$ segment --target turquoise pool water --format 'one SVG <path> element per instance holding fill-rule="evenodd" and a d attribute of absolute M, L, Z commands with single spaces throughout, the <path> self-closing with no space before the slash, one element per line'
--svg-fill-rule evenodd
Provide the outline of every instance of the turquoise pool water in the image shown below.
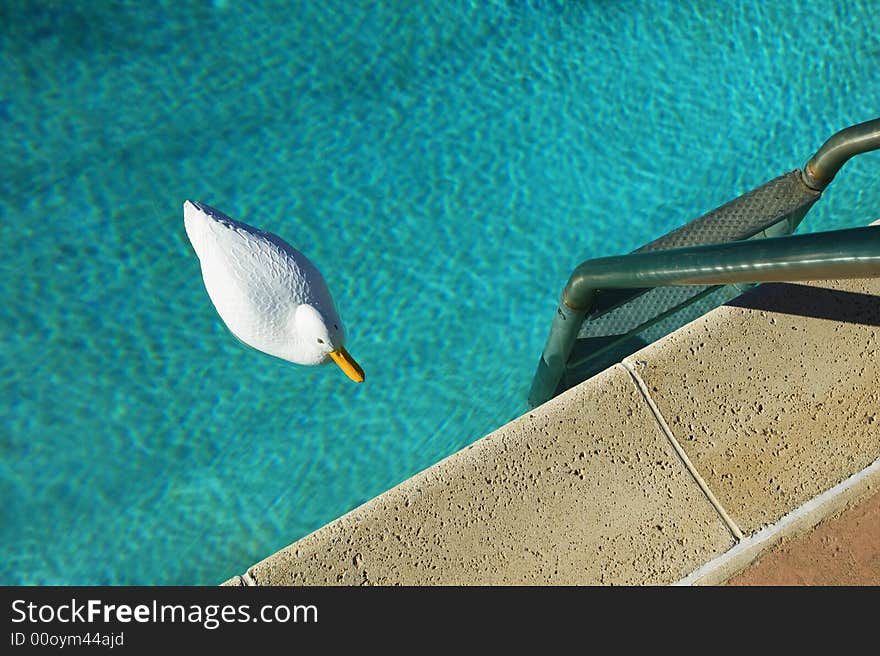
<path fill-rule="evenodd" d="M 9 0 L 0 4 L 0 176 L 2 375 L 0 415 L 0 584 L 213 584 L 221 581 L 522 413 L 529 384 L 561 286 L 573 265 L 586 257 L 625 252 L 779 174 L 797 167 L 835 130 L 880 115 L 880 14 L 877 3 L 701 2 L 249 2 L 137 3 Z M 209 302 L 183 228 L 182 203 L 190 197 L 287 238 L 322 269 L 349 329 L 349 349 L 366 370 L 367 382 L 358 387 L 335 368 L 298 368 L 244 349 L 224 328 Z M 872 154 L 850 162 L 805 222 L 806 231 L 856 226 L 880 217 L 880 156 Z"/>

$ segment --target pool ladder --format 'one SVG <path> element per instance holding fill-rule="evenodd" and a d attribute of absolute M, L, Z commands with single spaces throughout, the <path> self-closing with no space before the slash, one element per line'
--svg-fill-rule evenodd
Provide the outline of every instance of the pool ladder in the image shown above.
<path fill-rule="evenodd" d="M 844 164 L 857 154 L 880 149 L 880 117 L 839 131 L 827 140 L 803 168 L 780 176 L 627 255 L 587 260 L 574 269 L 563 291 L 527 400 L 533 408 L 603 369 L 648 343 L 637 337 L 656 326 L 668 333 L 670 319 L 689 307 L 705 312 L 709 301 L 722 302 L 744 288 L 740 286 L 721 288 L 717 286 L 880 276 L 880 226 L 797 235 L 791 235 Z"/>

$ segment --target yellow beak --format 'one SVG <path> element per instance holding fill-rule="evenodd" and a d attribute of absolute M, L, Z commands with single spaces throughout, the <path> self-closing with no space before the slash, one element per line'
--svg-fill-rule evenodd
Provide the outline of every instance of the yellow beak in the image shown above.
<path fill-rule="evenodd" d="M 338 350 L 330 352 L 330 356 L 346 375 L 354 381 L 360 383 L 365 380 L 365 376 L 363 370 L 346 350 L 344 347 L 340 346 Z"/>

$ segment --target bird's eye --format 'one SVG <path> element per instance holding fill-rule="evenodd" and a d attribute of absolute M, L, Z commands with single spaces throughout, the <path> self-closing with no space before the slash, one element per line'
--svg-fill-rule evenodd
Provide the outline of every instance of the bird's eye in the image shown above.
<path fill-rule="evenodd" d="M 338 325 L 334 324 L 334 328 L 338 330 Z"/>
<path fill-rule="evenodd" d="M 317 338 L 317 342 L 320 344 L 324 344 L 325 342 L 321 338 Z"/>

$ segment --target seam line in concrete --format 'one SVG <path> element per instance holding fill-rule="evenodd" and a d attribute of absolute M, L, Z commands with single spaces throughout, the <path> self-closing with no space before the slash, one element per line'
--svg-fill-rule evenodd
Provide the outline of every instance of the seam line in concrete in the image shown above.
<path fill-rule="evenodd" d="M 677 441 L 659 409 L 651 396 L 646 384 L 631 365 L 626 362 L 620 362 L 630 375 L 649 407 L 662 431 L 695 481 L 735 538 L 739 541 L 743 540 L 744 534 L 714 495 L 703 478 L 696 469 L 683 449 Z"/>
<path fill-rule="evenodd" d="M 687 586 L 692 585 L 714 570 L 723 568 L 725 564 L 734 559 L 743 552 L 756 548 L 763 543 L 769 544 L 785 533 L 788 528 L 806 516 L 820 509 L 824 505 L 854 487 L 867 478 L 880 473 L 880 458 L 862 470 L 854 474 L 785 515 L 778 521 L 743 540 L 726 552 L 705 564 L 673 585 L 678 586 Z M 822 522 L 824 517 L 816 522 Z"/>

